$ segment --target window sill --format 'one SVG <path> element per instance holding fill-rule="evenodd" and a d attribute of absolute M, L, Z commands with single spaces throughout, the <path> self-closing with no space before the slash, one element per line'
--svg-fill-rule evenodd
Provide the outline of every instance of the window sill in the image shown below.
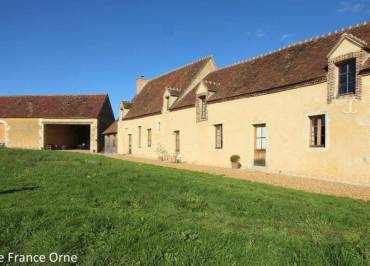
<path fill-rule="evenodd" d="M 310 146 L 308 147 L 309 151 L 315 152 L 318 151 L 316 152 L 326 151 L 327 149 L 327 147 L 325 146 Z"/>
<path fill-rule="evenodd" d="M 338 94 L 336 98 L 337 99 L 350 99 L 356 96 L 356 93 L 348 93 L 346 94 Z"/>

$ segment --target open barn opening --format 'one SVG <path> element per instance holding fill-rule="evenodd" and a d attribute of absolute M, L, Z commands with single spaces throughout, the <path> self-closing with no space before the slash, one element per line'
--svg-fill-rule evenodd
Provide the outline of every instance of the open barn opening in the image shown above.
<path fill-rule="evenodd" d="M 44 148 L 50 150 L 89 150 L 90 148 L 91 137 L 90 136 L 90 125 L 88 124 L 79 125 L 71 124 L 45 124 L 44 127 Z"/>

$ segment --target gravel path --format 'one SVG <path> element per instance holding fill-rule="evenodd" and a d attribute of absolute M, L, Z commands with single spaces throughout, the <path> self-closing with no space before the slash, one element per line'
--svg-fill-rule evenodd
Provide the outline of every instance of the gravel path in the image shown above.
<path fill-rule="evenodd" d="M 204 166 L 185 163 L 180 164 L 171 162 L 140 158 L 132 156 L 111 154 L 100 154 L 107 157 L 124 160 L 157 165 L 179 169 L 183 169 L 200 172 L 204 172 L 219 175 L 223 175 L 229 177 L 246 180 L 300 190 L 317 193 L 332 195 L 343 197 L 348 197 L 367 201 L 370 200 L 370 187 L 366 186 L 346 184 L 338 182 L 293 176 L 282 175 L 249 170 L 231 169 L 209 166 Z"/>

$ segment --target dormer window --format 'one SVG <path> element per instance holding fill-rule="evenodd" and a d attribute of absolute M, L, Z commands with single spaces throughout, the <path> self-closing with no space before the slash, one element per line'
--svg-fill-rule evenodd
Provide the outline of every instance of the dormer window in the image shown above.
<path fill-rule="evenodd" d="M 347 62 L 338 65 L 338 73 L 339 79 L 338 81 L 339 89 L 338 91 L 339 95 L 355 94 L 356 88 L 356 63 L 355 59 Z"/>
<path fill-rule="evenodd" d="M 198 95 L 196 102 L 197 120 L 198 122 L 207 120 L 208 119 L 207 104 L 207 100 L 206 95 L 200 95 L 199 97 Z"/>
<path fill-rule="evenodd" d="M 327 56 L 328 60 L 327 89 L 327 103 L 331 103 L 334 99 L 348 98 L 344 96 L 354 97 L 358 100 L 361 100 L 362 88 L 362 80 L 360 71 L 364 62 L 368 56 L 367 43 L 353 35 L 346 33 L 344 33 L 332 49 Z"/>
<path fill-rule="evenodd" d="M 167 96 L 165 98 L 166 104 L 165 102 L 166 106 L 166 110 L 168 111 L 170 107 L 170 98 L 171 97 Z"/>
<path fill-rule="evenodd" d="M 203 120 L 207 119 L 207 105 L 206 98 L 207 97 L 203 96 L 201 97 L 200 97 L 201 113 L 201 119 Z"/>

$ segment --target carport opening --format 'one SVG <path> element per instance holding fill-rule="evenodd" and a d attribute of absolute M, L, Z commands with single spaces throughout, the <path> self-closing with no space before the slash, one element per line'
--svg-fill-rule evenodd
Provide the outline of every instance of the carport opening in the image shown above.
<path fill-rule="evenodd" d="M 44 124 L 44 141 L 45 149 L 50 149 L 73 150 L 77 149 L 80 150 L 90 150 L 90 125 L 71 125 L 49 124 Z"/>

